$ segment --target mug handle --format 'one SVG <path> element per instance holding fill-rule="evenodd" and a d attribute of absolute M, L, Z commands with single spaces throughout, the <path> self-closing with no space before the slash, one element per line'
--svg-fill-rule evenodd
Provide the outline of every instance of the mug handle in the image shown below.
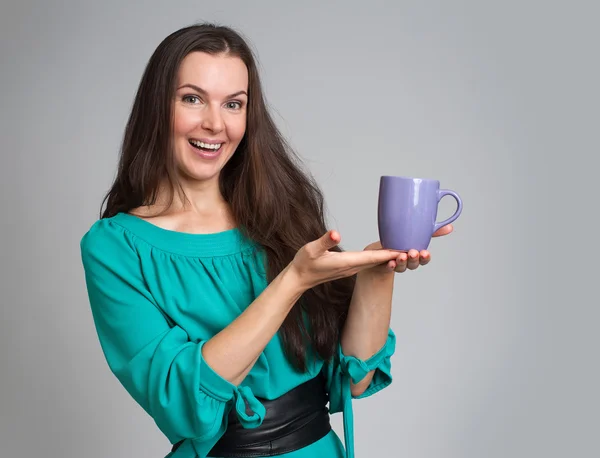
<path fill-rule="evenodd" d="M 445 195 L 451 195 L 456 200 L 457 204 L 457 209 L 453 215 L 447 219 L 441 222 L 436 222 L 434 226 L 434 233 L 440 228 L 456 220 L 460 215 L 462 211 L 462 205 L 463 207 L 462 201 L 459 195 L 454 191 L 447 189 L 439 189 L 438 192 L 438 204 Z"/>

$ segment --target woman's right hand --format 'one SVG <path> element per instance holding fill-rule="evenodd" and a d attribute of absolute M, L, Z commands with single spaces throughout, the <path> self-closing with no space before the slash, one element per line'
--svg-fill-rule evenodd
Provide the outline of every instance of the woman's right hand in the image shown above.
<path fill-rule="evenodd" d="M 364 269 L 370 268 L 394 260 L 398 257 L 398 251 L 381 249 L 356 252 L 333 252 L 328 250 L 340 243 L 341 237 L 337 231 L 330 230 L 320 238 L 305 245 L 297 252 L 293 260 L 288 266 L 289 271 L 293 273 L 303 290 L 309 289 L 319 284 L 353 275 Z"/>

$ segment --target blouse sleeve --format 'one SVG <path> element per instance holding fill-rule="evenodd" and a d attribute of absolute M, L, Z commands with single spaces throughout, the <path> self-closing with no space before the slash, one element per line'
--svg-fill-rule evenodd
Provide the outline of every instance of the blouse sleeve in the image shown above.
<path fill-rule="evenodd" d="M 391 356 L 395 353 L 396 339 L 393 330 L 389 329 L 386 341 L 382 348 L 367 360 L 362 360 L 352 356 L 344 355 L 340 343 L 336 355 L 330 363 L 326 364 L 324 368 L 329 396 L 329 408 L 331 413 L 343 412 L 344 422 L 344 435 L 346 444 L 347 456 L 352 458 L 354 454 L 353 435 L 354 437 L 353 422 L 352 400 L 368 397 L 380 391 L 392 383 L 391 367 Z M 361 395 L 354 397 L 351 393 L 350 382 L 359 383 L 371 371 L 375 371 L 372 379 L 368 387 Z"/>
<path fill-rule="evenodd" d="M 97 223 L 81 240 L 81 253 L 89 299 L 95 326 L 103 353 L 112 372 L 132 397 L 152 418 L 171 443 L 185 441 L 180 449 L 192 450 L 201 457 L 205 457 L 227 428 L 227 416 L 232 407 L 236 408 L 240 421 L 248 427 L 257 427 L 264 417 L 264 408 L 247 388 L 238 388 L 212 370 L 202 356 L 203 341 L 192 342 L 186 332 L 171 321 L 157 305 L 146 286 L 132 236 L 123 230 Z M 248 402 L 252 412 L 247 413 L 244 400 Z"/>
<path fill-rule="evenodd" d="M 381 349 L 375 354 L 367 360 L 362 360 L 352 356 L 348 356 L 344 355 L 340 345 L 338 345 L 338 351 L 332 362 L 324 367 L 328 386 L 331 413 L 342 412 L 343 402 L 342 385 L 349 382 L 351 378 L 354 383 L 360 382 L 370 371 L 375 370 L 374 375 L 367 389 L 359 396 L 352 396 L 352 399 L 361 399 L 372 395 L 380 391 L 392 383 L 391 366 L 391 357 L 395 351 L 396 338 L 393 330 L 389 328 L 387 340 Z"/>

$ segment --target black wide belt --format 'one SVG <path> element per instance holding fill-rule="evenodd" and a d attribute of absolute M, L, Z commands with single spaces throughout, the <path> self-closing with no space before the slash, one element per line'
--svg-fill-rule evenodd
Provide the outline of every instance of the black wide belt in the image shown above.
<path fill-rule="evenodd" d="M 238 418 L 234 407 L 230 412 L 228 418 L 228 426 L 224 434 L 209 453 L 208 456 L 230 458 L 276 456 L 306 447 L 327 435 L 331 429 L 329 413 L 327 406 L 328 398 L 326 390 L 324 376 L 320 375 L 296 387 L 278 398 L 271 400 L 256 398 L 264 405 L 266 412 L 262 424 L 256 428 L 244 428 Z M 172 451 L 176 450 L 182 442 L 178 442 L 173 447 Z"/>

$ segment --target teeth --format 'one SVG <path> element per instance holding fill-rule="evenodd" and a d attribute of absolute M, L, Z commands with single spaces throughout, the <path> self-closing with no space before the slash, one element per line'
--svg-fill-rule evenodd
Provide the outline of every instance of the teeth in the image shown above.
<path fill-rule="evenodd" d="M 209 144 L 202 142 L 194 140 L 190 140 L 190 143 L 194 144 L 195 146 L 200 147 L 207 149 L 210 149 L 217 150 L 221 147 L 222 143 L 216 144 Z"/>

